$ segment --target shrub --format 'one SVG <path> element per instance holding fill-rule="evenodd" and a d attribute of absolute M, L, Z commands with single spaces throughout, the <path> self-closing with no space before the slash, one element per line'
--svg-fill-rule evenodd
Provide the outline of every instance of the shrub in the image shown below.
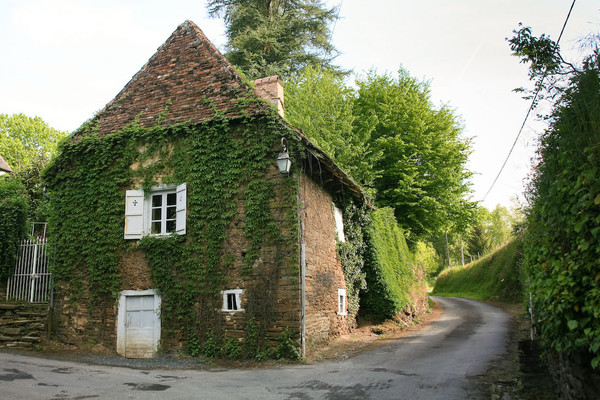
<path fill-rule="evenodd" d="M 361 301 L 363 311 L 375 317 L 389 318 L 394 316 L 410 303 L 410 293 L 416 281 L 415 271 L 412 256 L 407 246 L 403 231 L 398 225 L 391 208 L 383 208 L 372 212 L 370 222 L 366 230 L 366 236 L 368 244 L 365 259 L 365 266 L 367 286 L 367 290 L 362 292 Z"/>

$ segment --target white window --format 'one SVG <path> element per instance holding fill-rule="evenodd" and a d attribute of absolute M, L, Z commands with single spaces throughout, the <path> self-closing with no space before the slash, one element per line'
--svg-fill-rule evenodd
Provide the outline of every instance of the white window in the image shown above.
<path fill-rule="evenodd" d="M 337 237 L 340 242 L 345 242 L 344 228 L 342 211 L 337 207 L 333 204 L 334 213 L 334 217 Z"/>
<path fill-rule="evenodd" d="M 177 234 L 182 235 L 186 233 L 186 183 L 179 185 L 162 185 L 151 188 L 148 196 L 145 196 L 144 190 L 127 190 L 126 195 L 124 239 L 140 239 L 145 235 L 160 235 Z"/>
<path fill-rule="evenodd" d="M 346 293 L 346 289 L 338 289 L 338 310 L 337 314 L 340 315 L 347 315 L 347 308 Z"/>
<path fill-rule="evenodd" d="M 221 291 L 223 302 L 221 311 L 245 311 L 241 307 L 241 297 L 243 290 L 241 289 L 235 289 L 229 290 Z"/>

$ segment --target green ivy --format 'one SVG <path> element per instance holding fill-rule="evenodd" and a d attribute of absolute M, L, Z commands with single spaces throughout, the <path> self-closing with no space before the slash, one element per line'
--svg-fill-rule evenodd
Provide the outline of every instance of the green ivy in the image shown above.
<path fill-rule="evenodd" d="M 367 284 L 365 279 L 364 262 L 366 248 L 365 235 L 364 231 L 369 222 L 369 210 L 367 205 L 358 206 L 352 201 L 345 199 L 339 199 L 337 203 L 344 204 L 342 212 L 344 226 L 345 242 L 337 241 L 337 253 L 343 268 L 347 288 L 346 291 L 348 303 L 348 318 L 350 326 L 355 324 L 360 304 L 360 291 L 367 289 Z"/>
<path fill-rule="evenodd" d="M 362 306 L 365 313 L 375 317 L 384 318 L 391 318 L 411 303 L 410 294 L 417 282 L 412 256 L 409 250 L 402 230 L 397 224 L 392 208 L 382 208 L 371 213 L 370 221 L 366 229 L 367 247 L 365 263 L 367 290 L 361 293 Z"/>
<path fill-rule="evenodd" d="M 286 136 L 293 155 L 295 133 L 272 117 L 247 117 L 235 124 L 218 113 L 211 119 L 199 125 L 182 124 L 173 126 L 142 128 L 136 120 L 115 134 L 98 137 L 95 119 L 85 124 L 72 139 L 62 145 L 59 155 L 45 172 L 44 177 L 51 193 L 50 238 L 54 247 L 52 269 L 58 285 L 69 296 L 71 303 L 76 304 L 89 292 L 91 308 L 117 297 L 121 283 L 118 261 L 129 252 L 143 252 L 150 268 L 151 280 L 163 296 L 162 313 L 165 329 L 173 333 L 180 332 L 187 341 L 190 351 L 196 353 L 202 348 L 209 352 L 221 347 L 224 329 L 220 312 L 220 291 L 226 287 L 227 271 L 232 267 L 234 260 L 224 247 L 227 231 L 242 203 L 245 226 L 243 231 L 248 243 L 242 266 L 243 276 L 256 278 L 255 264 L 265 244 L 285 245 L 291 250 L 282 258 L 280 267 L 290 268 L 289 274 L 298 274 L 296 200 L 293 180 L 282 188 L 282 207 L 289 210 L 282 229 L 280 221 L 275 222 L 271 214 L 275 193 L 274 184 L 264 177 L 277 154 L 280 136 Z M 187 182 L 187 232 L 186 236 L 146 237 L 136 243 L 123 240 L 123 211 L 125 190 L 141 186 L 146 190 L 159 183 L 178 183 Z M 273 313 L 264 311 L 248 318 L 260 318 Z M 226 355 L 238 354 L 230 343 Z M 160 117 L 166 118 L 170 108 L 168 103 Z M 267 325 L 262 319 L 259 324 L 263 331 Z M 262 354 L 258 348 L 251 353 Z"/>

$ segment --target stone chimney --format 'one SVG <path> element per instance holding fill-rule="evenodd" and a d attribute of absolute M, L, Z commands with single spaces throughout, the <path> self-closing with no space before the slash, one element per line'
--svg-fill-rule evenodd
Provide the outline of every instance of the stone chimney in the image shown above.
<path fill-rule="evenodd" d="M 259 97 L 267 100 L 277 108 L 279 114 L 283 119 L 285 110 L 284 105 L 284 88 L 277 75 L 259 79 L 253 81 L 255 94 Z"/>

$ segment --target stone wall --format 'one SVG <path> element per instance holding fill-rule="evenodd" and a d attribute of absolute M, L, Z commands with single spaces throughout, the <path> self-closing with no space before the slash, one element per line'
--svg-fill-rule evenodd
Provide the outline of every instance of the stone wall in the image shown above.
<path fill-rule="evenodd" d="M 261 249 L 260 256 L 253 265 L 251 274 L 242 275 L 242 264 L 250 242 L 244 232 L 246 221 L 244 199 L 239 196 L 235 215 L 227 228 L 222 261 L 227 284 L 220 290 L 243 289 L 241 312 L 219 312 L 217 321 L 203 309 L 219 310 L 222 304 L 214 304 L 213 299 L 200 299 L 196 306 L 197 323 L 201 332 L 213 329 L 217 332 L 223 328 L 226 338 L 239 339 L 245 337 L 248 318 L 252 316 L 266 336 L 271 346 L 276 346 L 280 336 L 286 328 L 291 329 L 299 339 L 301 314 L 296 226 L 296 203 L 290 204 L 285 199 L 291 187 L 284 182 L 294 177 L 280 174 L 274 164 L 265 174 L 265 179 L 273 182 L 274 196 L 269 205 L 273 220 L 280 230 Z M 60 285 L 56 288 L 55 323 L 55 336 L 60 342 L 78 345 L 86 342 L 98 342 L 110 349 L 116 349 L 118 304 L 114 298 L 107 298 L 102 305 L 90 310 L 88 292 L 84 289 L 76 303 L 71 302 L 68 294 Z M 150 268 L 142 251 L 136 249 L 136 242 L 131 242 L 131 247 L 120 259 L 119 268 L 121 279 L 120 290 L 143 290 L 156 288 L 150 277 Z M 187 339 L 176 326 L 167 326 L 162 323 L 161 348 L 166 349 L 183 349 Z M 291 241 L 282 240 L 277 237 L 292 237 Z"/>
<path fill-rule="evenodd" d="M 306 350 L 308 354 L 328 342 L 336 336 L 348 332 L 348 319 L 346 315 L 338 315 L 338 289 L 347 289 L 341 264 L 337 257 L 336 240 L 336 234 L 332 198 L 322 187 L 306 176 L 302 176 L 300 185 L 302 208 L 302 222 L 303 240 L 306 245 L 305 249 L 306 271 Z"/>
<path fill-rule="evenodd" d="M 567 357 L 563 354 L 549 351 L 548 355 L 549 369 L 558 389 L 558 398 L 565 400 L 588 400 L 597 399 L 600 392 L 600 372 L 592 370 L 590 363 L 590 357 L 576 356 Z"/>
<path fill-rule="evenodd" d="M 0 347 L 30 347 L 39 342 L 47 335 L 48 304 L 10 304 L 2 303 L 0 306 Z"/>

